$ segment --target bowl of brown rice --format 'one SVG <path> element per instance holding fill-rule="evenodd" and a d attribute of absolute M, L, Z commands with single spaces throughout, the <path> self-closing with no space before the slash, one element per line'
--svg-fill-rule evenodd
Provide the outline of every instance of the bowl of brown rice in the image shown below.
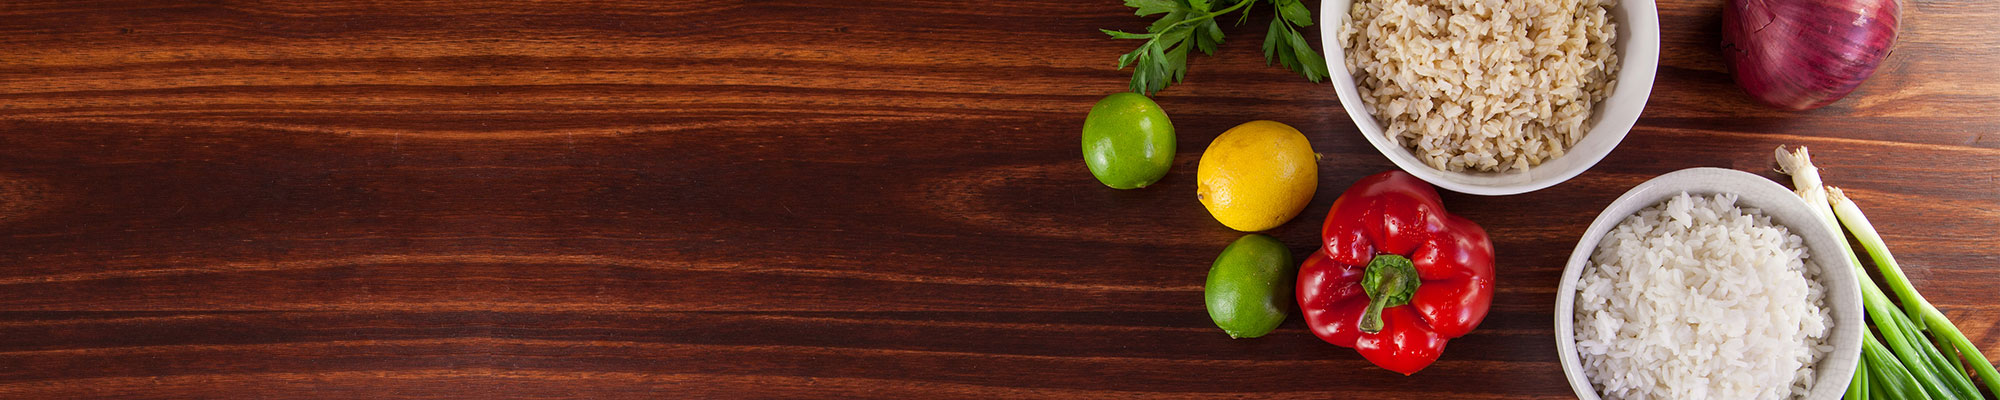
<path fill-rule="evenodd" d="M 1659 24 L 1654 0 L 1330 0 L 1323 3 L 1321 32 L 1330 72 L 1343 107 L 1369 142 L 1400 168 L 1444 189 L 1476 195 L 1510 195 L 1547 188 L 1580 174 L 1608 155 L 1634 125 L 1650 94 L 1659 56 Z"/>

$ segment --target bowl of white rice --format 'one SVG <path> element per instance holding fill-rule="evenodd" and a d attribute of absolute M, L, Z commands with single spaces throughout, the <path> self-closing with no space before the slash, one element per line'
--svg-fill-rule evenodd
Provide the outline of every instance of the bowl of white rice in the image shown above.
<path fill-rule="evenodd" d="M 1322 3 L 1321 32 L 1329 70 L 1343 108 L 1370 143 L 1401 169 L 1442 188 L 1475 195 L 1510 195 L 1547 188 L 1578 175 L 1608 155 L 1634 125 L 1649 96 L 1659 57 L 1659 24 L 1654 0 L 1329 0 Z"/>
<path fill-rule="evenodd" d="M 1769 179 L 1741 171 L 1715 168 L 1692 168 L 1659 176 L 1635 187 L 1611 203 L 1587 229 L 1567 262 L 1559 287 L 1554 320 L 1560 360 L 1575 394 L 1583 399 L 1840 399 L 1859 362 L 1863 327 L 1861 301 L 1853 262 L 1843 254 L 1845 238 L 1824 223 L 1800 197 Z"/>

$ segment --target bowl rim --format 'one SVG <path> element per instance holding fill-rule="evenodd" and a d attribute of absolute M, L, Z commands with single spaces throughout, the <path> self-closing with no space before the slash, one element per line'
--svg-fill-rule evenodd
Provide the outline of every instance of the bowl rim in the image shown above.
<path fill-rule="evenodd" d="M 1783 186 L 1761 176 L 1731 169 L 1699 167 L 1666 173 L 1633 187 L 1608 205 L 1592 222 L 1577 243 L 1565 265 L 1557 293 L 1554 321 L 1555 338 L 1563 371 L 1576 396 L 1584 400 L 1601 398 L 1582 371 L 1574 335 L 1574 303 L 1581 272 L 1602 237 L 1627 216 L 1682 192 L 1693 194 L 1731 193 L 1738 195 L 1738 205 L 1757 208 L 1774 221 L 1803 239 L 1814 261 L 1821 269 L 1819 278 L 1826 291 L 1827 307 L 1834 322 L 1827 339 L 1834 347 L 1816 366 L 1814 386 L 1805 398 L 1816 400 L 1840 399 L 1852 377 L 1860 358 L 1862 327 L 1861 297 L 1854 262 L 1839 253 L 1843 250 L 1811 245 L 1811 236 L 1819 236 L 1819 243 L 1845 243 L 1845 236 L 1836 236 L 1801 198 Z M 1810 220 L 1804 224 L 1794 223 L 1801 218 Z"/>
<path fill-rule="evenodd" d="M 1330 77 L 1343 109 L 1370 144 L 1399 168 L 1441 188 L 1461 193 L 1489 196 L 1513 195 L 1547 188 L 1569 180 L 1594 166 L 1611 153 L 1635 125 L 1649 98 L 1657 72 L 1660 50 L 1658 9 L 1654 0 L 1616 0 L 1613 15 L 1621 25 L 1621 31 L 1632 33 L 1619 41 L 1621 66 L 1612 95 L 1599 104 L 1592 117 L 1591 127 L 1570 152 L 1523 171 L 1504 173 L 1449 172 L 1432 168 L 1415 157 L 1410 150 L 1383 136 L 1382 129 L 1360 100 L 1353 74 L 1345 65 L 1344 43 L 1338 37 L 1352 0 L 1329 0 L 1322 3 L 1320 14 L 1320 35 Z M 1471 181 L 1496 177 L 1515 177 L 1504 183 L 1476 183 Z M 1585 142 L 1591 142 L 1590 151 L 1574 152 L 1585 147 Z M 1565 169 L 1548 169 L 1553 163 Z M 1565 158 L 1575 158 L 1570 161 L 1557 161 Z"/>

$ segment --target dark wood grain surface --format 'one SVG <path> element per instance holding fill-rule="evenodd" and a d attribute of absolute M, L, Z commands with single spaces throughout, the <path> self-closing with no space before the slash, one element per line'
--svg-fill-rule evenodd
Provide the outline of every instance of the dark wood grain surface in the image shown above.
<path fill-rule="evenodd" d="M 1078 133 L 1089 105 L 1127 84 L 1112 62 L 1136 42 L 1106 39 L 1096 28 L 1138 29 L 1148 23 L 1114 1 L 424 1 L 230 2 L 19 0 L 0 3 L 0 397 L 326 397 L 333 398 L 744 397 L 1330 397 L 1427 398 L 1568 397 L 1550 330 L 1557 277 L 1582 228 L 1616 195 L 1657 174 L 1702 165 L 1770 173 L 1773 146 L 1810 145 L 1829 182 L 1844 187 L 1869 211 L 1922 291 L 1993 357 L 2000 356 L 2000 1 L 1910 0 L 1895 53 L 1855 95 L 1822 110 L 1792 114 L 1753 105 L 1730 81 L 1718 57 L 1720 0 L 1661 1 L 1663 57 L 1648 109 L 1621 147 L 1589 172 L 1554 188 L 1505 198 L 1446 194 L 1449 208 L 1487 227 L 1500 256 L 1493 313 L 1426 371 L 1404 378 L 1312 337 L 1295 318 L 1264 339 L 1230 340 L 1203 313 L 1200 287 L 1215 252 L 1240 235 L 1213 221 L 1193 198 L 1193 165 L 1208 140 L 1236 123 L 1269 118 L 1300 128 L 1324 155 L 1319 195 L 1305 214 L 1271 232 L 1303 256 L 1336 193 L 1358 178 L 1394 167 L 1360 138 L 1327 84 L 1314 85 L 1261 59 L 1262 17 L 1235 29 L 1216 56 L 1195 58 L 1186 82 L 1157 95 L 1180 131 L 1178 163 L 1162 183 L 1139 191 L 1114 191 L 1095 182 L 1079 160 Z"/>

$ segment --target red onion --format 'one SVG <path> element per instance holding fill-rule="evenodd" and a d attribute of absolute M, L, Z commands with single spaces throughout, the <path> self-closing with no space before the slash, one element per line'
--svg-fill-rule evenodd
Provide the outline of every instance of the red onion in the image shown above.
<path fill-rule="evenodd" d="M 1726 62 L 1737 83 L 1760 103 L 1793 111 L 1817 108 L 1843 98 L 1875 71 L 1879 63 L 1888 53 L 1896 35 L 1900 9 L 1899 0 L 1732 0 L 1723 13 L 1723 47 Z"/>

